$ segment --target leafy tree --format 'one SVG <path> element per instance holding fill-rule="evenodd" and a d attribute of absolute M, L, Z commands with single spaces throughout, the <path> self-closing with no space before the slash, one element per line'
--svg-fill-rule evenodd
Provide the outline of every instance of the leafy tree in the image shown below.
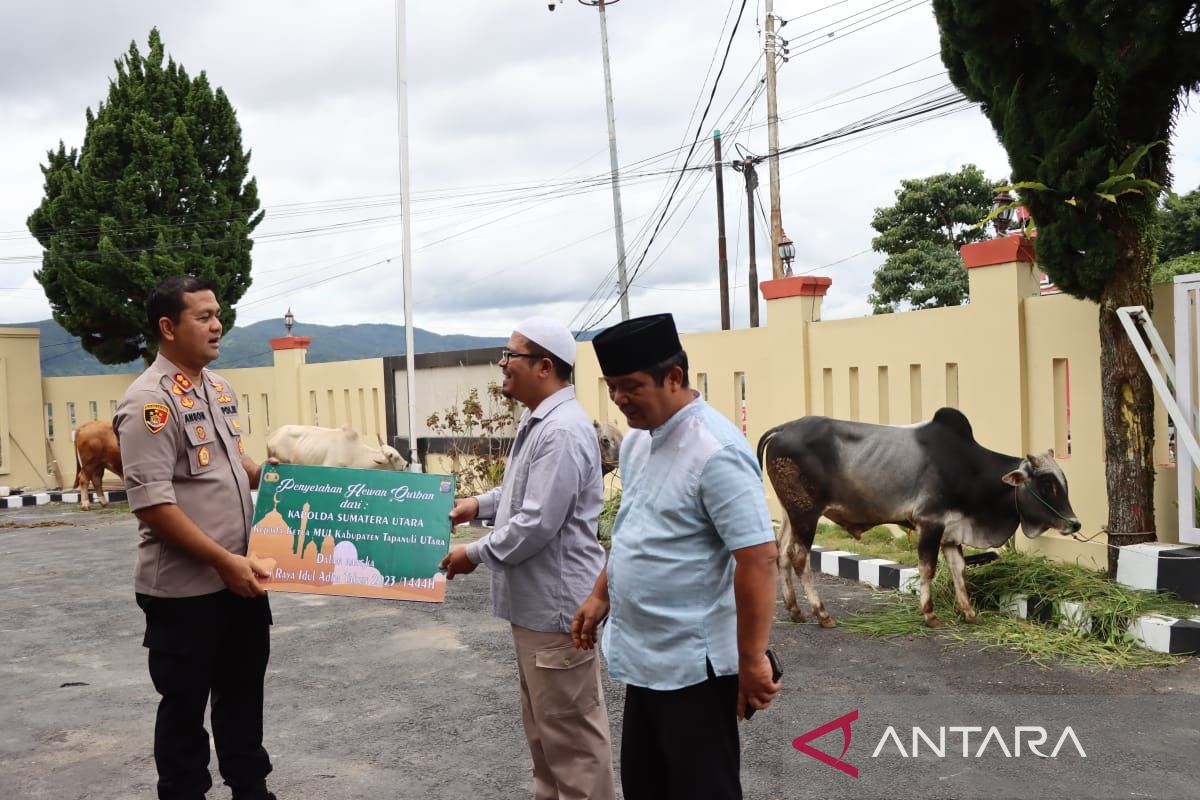
<path fill-rule="evenodd" d="M 892 313 L 905 301 L 913 310 L 946 306 L 961 305 L 967 297 L 968 287 L 967 274 L 957 250 L 949 246 L 928 242 L 921 242 L 906 250 L 888 257 L 875 273 L 869 300 L 876 314 Z"/>
<path fill-rule="evenodd" d="M 1169 261 L 1193 253 L 1200 252 L 1200 187 L 1185 195 L 1168 200 L 1161 218 L 1162 230 L 1158 256 L 1162 261 Z"/>
<path fill-rule="evenodd" d="M 871 225 L 880 234 L 872 240 L 873 250 L 887 254 L 887 259 L 876 271 L 870 300 L 876 313 L 892 313 L 905 302 L 917 309 L 961 304 L 966 300 L 968 285 L 966 273 L 958 256 L 958 247 L 985 238 L 986 233 L 977 223 L 987 214 L 998 184 L 989 181 L 975 165 L 967 164 L 958 173 L 942 173 L 925 178 L 904 180 L 896 193 L 896 203 L 890 207 L 875 209 Z"/>
<path fill-rule="evenodd" d="M 43 168 L 45 196 L 26 224 L 44 248 L 42 268 L 36 273 L 58 323 L 81 339 L 81 346 L 105 364 L 125 363 L 141 355 L 149 364 L 158 348 L 147 336 L 144 306 L 149 290 L 165 276 L 186 273 L 210 279 L 216 285 L 226 331 L 234 325 L 234 305 L 250 286 L 252 232 L 262 219 L 254 178 L 247 181 L 249 153 L 242 150 L 240 127 L 233 108 L 222 89 L 212 90 L 203 71 L 193 79 L 171 58 L 164 63 L 164 48 L 157 28 L 150 32 L 148 53 L 143 58 L 134 42 L 116 65 L 117 79 L 110 81 L 107 101 L 86 112 L 86 131 L 82 148 L 67 151 L 61 140 Z"/>
<path fill-rule="evenodd" d="M 953 82 L 966 96 L 980 103 L 1009 156 L 1013 179 L 1036 222 L 1039 265 L 1064 292 L 1098 303 L 1101 350 L 1101 402 L 1104 421 L 1109 543 L 1119 545 L 1154 539 L 1153 396 L 1151 384 L 1116 317 L 1117 308 L 1130 305 L 1151 306 L 1150 279 L 1157 228 L 1156 198 L 1170 179 L 1168 140 L 1184 93 L 1200 88 L 1200 15 L 1195 0 L 1145 0 L 1141 2 L 1032 0 L 1019 6 L 964 0 L 933 0 L 941 37 L 941 55 Z M 1109 570 L 1115 572 L 1116 550 L 1109 550 Z"/>
<path fill-rule="evenodd" d="M 1152 283 L 1156 284 L 1170 282 L 1175 276 L 1200 273 L 1200 252 L 1192 252 L 1155 265 L 1153 273 Z"/>

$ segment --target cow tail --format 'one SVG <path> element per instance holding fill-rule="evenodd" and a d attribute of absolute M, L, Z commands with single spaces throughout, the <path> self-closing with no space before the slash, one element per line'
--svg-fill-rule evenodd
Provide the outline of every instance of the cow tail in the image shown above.
<path fill-rule="evenodd" d="M 75 458 L 76 474 L 72 488 L 78 487 L 81 476 L 82 465 L 78 450 L 78 442 L 77 437 L 72 443 L 73 454 Z"/>
<path fill-rule="evenodd" d="M 768 430 L 761 436 L 757 446 L 757 458 L 761 469 L 764 465 L 764 456 L 767 445 L 770 439 L 776 435 L 784 426 L 778 425 Z"/>

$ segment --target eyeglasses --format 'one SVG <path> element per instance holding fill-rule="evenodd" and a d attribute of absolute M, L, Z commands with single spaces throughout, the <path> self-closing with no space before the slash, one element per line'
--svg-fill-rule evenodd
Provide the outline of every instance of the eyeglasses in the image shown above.
<path fill-rule="evenodd" d="M 532 353 L 522 353 L 503 349 L 498 363 L 506 363 L 512 358 L 517 357 L 528 358 L 538 360 L 547 357 L 540 354 Z"/>

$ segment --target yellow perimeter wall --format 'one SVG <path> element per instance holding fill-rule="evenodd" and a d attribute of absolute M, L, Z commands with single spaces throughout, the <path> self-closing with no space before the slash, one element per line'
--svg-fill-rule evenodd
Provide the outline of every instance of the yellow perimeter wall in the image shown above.
<path fill-rule="evenodd" d="M 1017 261 L 969 270 L 971 302 L 966 306 L 835 321 L 820 321 L 821 297 L 785 297 L 767 302 L 770 324 L 762 328 L 684 335 L 692 382 L 715 408 L 746 429 L 752 447 L 769 427 L 810 413 L 900 425 L 927 419 L 943 404 L 959 408 L 970 418 L 980 444 L 1011 455 L 1055 448 L 1070 484 L 1073 505 L 1089 536 L 1105 527 L 1106 509 L 1096 306 L 1061 295 L 1040 295 L 1036 265 Z M 223 374 L 235 387 L 248 424 L 248 452 L 258 461 L 265 457 L 265 432 L 282 424 L 354 425 L 371 441 L 388 435 L 388 394 L 395 398 L 393 434 L 407 435 L 403 372 L 396 371 L 393 358 L 306 365 L 303 349 L 276 351 L 274 367 L 226 370 Z M 133 375 L 38 379 L 37 331 L 0 328 L 0 485 L 39 487 L 56 483 L 47 465 L 46 442 L 53 424 L 52 452 L 68 484 L 74 476 L 70 410 L 73 404 L 76 425 L 94 417 L 108 420 Z M 473 385 L 483 391 L 499 372 L 487 362 L 444 363 L 447 353 L 419 372 L 418 436 L 428 435 L 423 418 L 461 399 Z M 1159 467 L 1156 494 L 1159 540 L 1177 541 L 1175 479 L 1166 449 L 1166 416 L 1158 403 L 1156 432 Z M 576 371 L 578 397 L 594 419 L 625 422 L 608 398 L 591 346 L 581 343 Z M 1104 536 L 1084 545 L 1049 531 L 1033 543 L 1018 534 L 1019 547 L 1100 567 L 1104 562 Z M 1171 286 L 1157 287 L 1155 323 L 1165 342 L 1173 342 Z M 780 510 L 767 489 L 775 515 Z"/>

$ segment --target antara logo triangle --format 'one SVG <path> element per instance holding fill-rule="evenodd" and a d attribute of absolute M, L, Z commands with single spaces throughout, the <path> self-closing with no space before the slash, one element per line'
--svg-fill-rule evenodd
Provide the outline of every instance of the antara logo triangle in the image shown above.
<path fill-rule="evenodd" d="M 841 771 L 854 778 L 859 778 L 858 769 L 842 760 L 851 743 L 852 735 L 851 724 L 858 719 L 858 708 L 840 717 L 805 733 L 793 740 L 792 746 L 799 751 Z M 839 756 L 835 757 L 813 747 L 809 743 L 824 736 L 833 731 L 840 729 L 843 733 L 843 746 Z"/>

